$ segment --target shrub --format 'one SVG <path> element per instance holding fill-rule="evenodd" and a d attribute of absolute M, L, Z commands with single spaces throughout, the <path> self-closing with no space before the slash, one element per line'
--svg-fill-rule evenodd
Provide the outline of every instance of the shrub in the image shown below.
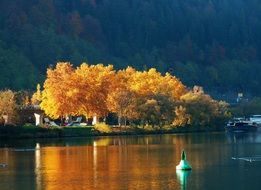
<path fill-rule="evenodd" d="M 111 132 L 111 130 L 110 126 L 104 123 L 98 123 L 94 125 L 94 129 L 102 133 L 107 133 Z"/>

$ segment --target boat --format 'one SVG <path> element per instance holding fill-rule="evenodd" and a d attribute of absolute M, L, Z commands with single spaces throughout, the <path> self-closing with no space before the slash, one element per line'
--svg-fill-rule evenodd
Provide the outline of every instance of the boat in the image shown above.
<path fill-rule="evenodd" d="M 227 130 L 225 131 L 232 132 L 253 132 L 257 131 L 258 127 L 258 124 L 249 120 L 245 120 L 244 118 L 234 118 L 234 119 L 228 122 L 225 128 Z"/>
<path fill-rule="evenodd" d="M 261 125 L 261 115 L 251 115 L 249 118 L 249 120 L 258 124 L 259 125 Z"/>

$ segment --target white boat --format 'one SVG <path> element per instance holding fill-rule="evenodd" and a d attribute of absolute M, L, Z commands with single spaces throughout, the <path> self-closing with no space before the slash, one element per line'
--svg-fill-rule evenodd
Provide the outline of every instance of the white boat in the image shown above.
<path fill-rule="evenodd" d="M 257 127 L 257 123 L 247 120 L 246 120 L 243 118 L 234 118 L 228 122 L 225 128 L 227 130 L 225 131 L 232 132 L 247 132 L 256 131 L 258 126 Z"/>
<path fill-rule="evenodd" d="M 261 125 L 261 115 L 251 115 L 249 118 L 250 121 L 259 125 Z"/>

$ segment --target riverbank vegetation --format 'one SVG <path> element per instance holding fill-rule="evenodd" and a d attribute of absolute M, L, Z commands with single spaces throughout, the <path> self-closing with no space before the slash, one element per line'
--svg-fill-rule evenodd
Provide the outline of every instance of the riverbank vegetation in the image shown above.
<path fill-rule="evenodd" d="M 140 125 L 144 126 L 149 125 L 153 127 L 162 127 L 168 125 L 175 127 L 180 126 L 191 126 L 198 127 L 218 125 L 222 124 L 229 116 L 226 103 L 222 101 L 217 101 L 211 98 L 209 95 L 205 94 L 202 88 L 197 86 L 192 89 L 187 89 L 178 78 L 168 73 L 163 75 L 153 68 L 146 71 L 138 71 L 131 67 L 121 70 L 115 71 L 112 65 L 106 66 L 101 64 L 95 65 L 89 65 L 85 63 L 75 68 L 69 63 L 58 63 L 55 68 L 48 68 L 47 75 L 42 91 L 40 93 L 39 85 L 37 91 L 33 97 L 38 97 L 38 101 L 41 108 L 48 116 L 54 119 L 63 118 L 70 116 L 82 115 L 89 119 L 91 117 L 104 118 L 110 113 L 114 113 L 118 118 L 118 125 Z"/>
<path fill-rule="evenodd" d="M 161 128 L 157 127 L 147 126 L 130 126 L 120 127 L 110 126 L 106 124 L 102 123 L 94 126 L 78 126 L 66 127 L 58 126 L 41 127 L 33 125 L 28 125 L 28 124 L 21 126 L 8 125 L 4 126 L 0 126 L 0 138 L 9 138 L 7 139 L 20 138 L 22 139 L 27 138 L 56 138 L 77 137 L 81 137 L 104 136 L 114 136 L 135 135 L 154 135 L 183 133 L 206 132 L 219 132 L 224 130 L 220 127 L 207 127 L 203 128 L 183 127 L 179 127 L 173 128 L 169 126 L 165 126 Z"/>
<path fill-rule="evenodd" d="M 22 126 L 7 125 L 5 126 L 0 126 L 0 138 L 49 138 L 70 137 L 76 137 L 89 136 L 93 136 L 97 134 L 98 133 L 94 131 L 93 132 L 92 127 L 68 127 L 64 128 L 60 127 L 52 127 L 54 126 L 46 127 L 41 127 L 30 124 L 26 124 Z"/>
<path fill-rule="evenodd" d="M 84 116 L 86 119 L 94 117 L 98 118 L 98 124 L 94 127 L 99 131 L 107 133 L 110 131 L 106 124 L 99 124 L 99 121 L 106 121 L 107 115 L 112 114 L 116 117 L 118 122 L 111 125 L 125 126 L 129 126 L 133 128 L 150 128 L 155 130 L 166 128 L 187 127 L 192 126 L 199 129 L 206 127 L 223 127 L 224 122 L 231 116 L 228 110 L 228 104 L 222 101 L 218 101 L 213 99 L 203 91 L 202 87 L 196 86 L 193 89 L 189 89 L 177 78 L 168 73 L 162 74 L 153 68 L 146 71 L 139 71 L 131 67 L 116 71 L 112 65 L 104 66 L 103 64 L 91 65 L 84 63 L 78 67 L 74 68 L 72 64 L 65 62 L 60 62 L 53 68 L 47 68 L 47 76 L 42 90 L 39 84 L 36 91 L 31 97 L 28 93 L 14 92 L 8 90 L 0 92 L 0 113 L 2 120 L 8 116 L 8 120 L 4 123 L 18 123 L 19 115 L 23 114 L 23 110 L 29 109 L 40 108 L 45 113 L 46 117 L 63 121 L 66 118 L 74 116 Z"/>

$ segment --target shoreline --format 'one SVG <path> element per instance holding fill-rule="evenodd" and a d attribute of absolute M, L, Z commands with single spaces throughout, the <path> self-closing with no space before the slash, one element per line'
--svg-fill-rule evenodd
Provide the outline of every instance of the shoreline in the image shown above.
<path fill-rule="evenodd" d="M 135 128 L 127 129 L 123 127 L 115 129 L 113 127 L 111 132 L 107 133 L 103 133 L 93 129 L 93 127 L 67 127 L 59 128 L 61 127 L 51 128 L 45 128 L 33 126 L 28 127 L 22 126 L 24 127 L 10 126 L 0 126 L 0 138 L 9 139 L 25 139 L 48 138 L 67 138 L 80 137 L 113 136 L 127 136 L 150 135 L 174 134 L 190 133 L 213 132 L 220 132 L 225 131 L 224 128 L 214 128 L 208 127 L 204 128 L 188 127 L 180 127 L 172 129 L 160 129 L 148 130 L 140 128 Z"/>

